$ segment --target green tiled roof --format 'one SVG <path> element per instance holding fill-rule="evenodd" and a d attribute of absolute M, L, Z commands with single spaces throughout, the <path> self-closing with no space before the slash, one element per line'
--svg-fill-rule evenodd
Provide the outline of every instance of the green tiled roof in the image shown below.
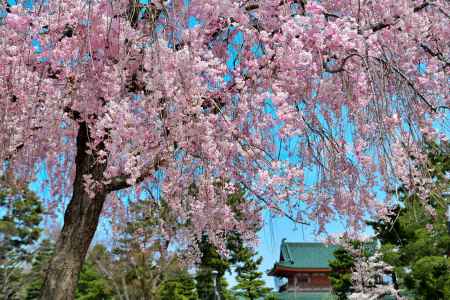
<path fill-rule="evenodd" d="M 329 261 L 334 259 L 333 253 L 338 247 L 333 245 L 328 245 L 321 243 L 290 243 L 283 240 L 281 247 L 281 256 L 278 265 L 283 267 L 296 268 L 329 268 Z"/>

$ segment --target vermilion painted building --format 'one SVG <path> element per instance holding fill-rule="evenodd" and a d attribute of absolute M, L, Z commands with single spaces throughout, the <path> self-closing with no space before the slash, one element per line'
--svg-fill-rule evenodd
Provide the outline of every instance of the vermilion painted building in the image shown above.
<path fill-rule="evenodd" d="M 275 263 L 274 267 L 270 270 L 269 275 L 277 277 L 286 278 L 287 282 L 279 288 L 279 292 L 300 294 L 304 296 L 322 294 L 330 294 L 331 290 L 331 284 L 328 276 L 331 271 L 329 265 L 329 261 L 334 259 L 333 253 L 337 247 L 332 245 L 328 245 L 321 243 L 291 243 L 283 240 L 281 245 L 279 262 Z"/>

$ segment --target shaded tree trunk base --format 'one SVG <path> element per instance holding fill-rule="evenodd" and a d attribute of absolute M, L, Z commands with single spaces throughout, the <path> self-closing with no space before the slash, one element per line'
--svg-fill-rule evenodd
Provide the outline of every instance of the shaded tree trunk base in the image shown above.
<path fill-rule="evenodd" d="M 90 199 L 84 194 L 81 200 L 71 201 L 65 215 L 65 223 L 57 242 L 54 256 L 50 262 L 46 275 L 42 292 L 41 299 L 50 300 L 69 300 L 74 299 L 79 274 L 81 271 L 83 263 L 96 230 L 106 195 Z M 73 197 L 74 199 L 79 197 Z"/>

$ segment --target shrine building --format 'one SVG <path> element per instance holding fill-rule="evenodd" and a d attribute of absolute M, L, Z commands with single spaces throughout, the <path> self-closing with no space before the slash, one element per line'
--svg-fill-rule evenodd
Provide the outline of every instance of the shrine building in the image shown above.
<path fill-rule="evenodd" d="M 334 259 L 333 253 L 337 248 L 337 246 L 320 243 L 297 243 L 287 242 L 284 238 L 280 248 L 280 255 L 279 262 L 275 263 L 273 267 L 269 272 L 268 275 L 276 277 L 278 289 L 277 297 L 281 299 L 305 300 L 334 299 L 331 292 L 332 289 L 329 277 L 331 270 L 329 265 L 329 261 Z"/>

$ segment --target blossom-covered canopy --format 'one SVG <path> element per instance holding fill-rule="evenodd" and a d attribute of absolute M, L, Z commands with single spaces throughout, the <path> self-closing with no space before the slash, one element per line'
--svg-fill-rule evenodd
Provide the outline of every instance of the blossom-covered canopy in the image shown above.
<path fill-rule="evenodd" d="M 93 199 L 97 193 L 154 183 L 160 178 L 164 197 L 181 218 L 189 219 L 195 234 L 207 231 L 247 230 L 246 225 L 235 220 L 225 200 L 236 184 L 240 184 L 252 199 L 278 213 L 282 211 L 297 221 L 317 221 L 321 229 L 336 216 L 342 216 L 353 225 L 358 225 L 365 213 L 381 207 L 376 200 L 377 190 L 391 186 L 393 177 L 410 180 L 411 154 L 420 162 L 419 147 L 424 135 L 435 138 L 440 124 L 447 126 L 450 24 L 449 1 L 371 0 L 275 1 L 183 0 L 137 2 L 133 0 L 48 0 L 34 1 L 32 5 L 4 5 L 0 10 L 0 144 L 0 158 L 18 179 L 34 180 L 41 164 L 45 162 L 54 194 L 71 194 L 77 164 L 76 151 L 87 144 L 86 153 L 91 156 L 90 164 L 103 167 L 83 173 L 84 189 Z M 249 203 L 241 208 L 250 220 L 257 218 L 256 204 Z M 77 147 L 77 138 L 84 133 L 85 138 Z"/>

